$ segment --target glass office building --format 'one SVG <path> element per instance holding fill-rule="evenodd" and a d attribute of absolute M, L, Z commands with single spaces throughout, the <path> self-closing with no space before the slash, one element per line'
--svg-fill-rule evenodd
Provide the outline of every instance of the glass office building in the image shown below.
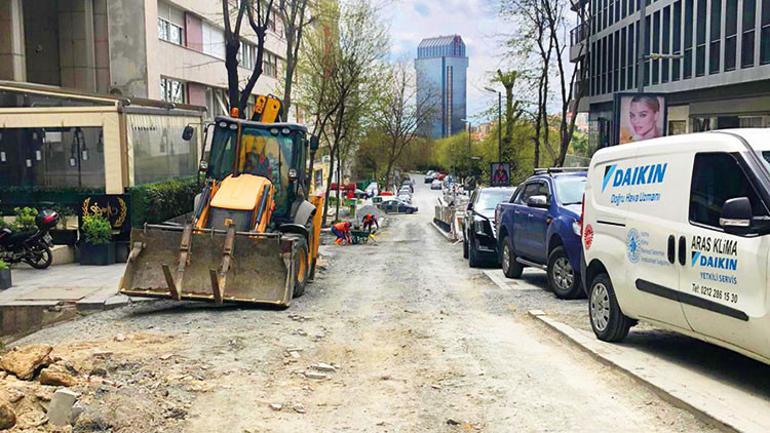
<path fill-rule="evenodd" d="M 613 96 L 620 92 L 648 92 L 665 94 L 667 102 L 667 133 L 672 134 L 736 127 L 770 127 L 770 0 L 576 0 L 571 4 L 578 17 L 578 25 L 571 33 L 571 59 L 582 71 L 577 91 L 583 94 L 578 111 L 588 112 L 592 138 L 600 146 L 608 144 L 613 134 Z"/>
<path fill-rule="evenodd" d="M 466 124 L 461 120 L 466 118 L 466 78 L 468 63 L 465 44 L 459 35 L 423 39 L 418 46 L 418 54 L 415 63 L 417 74 L 417 97 L 419 101 L 428 100 L 432 101 L 430 105 L 434 111 L 433 119 L 425 128 L 424 133 L 436 139 L 453 135 L 464 130 Z"/>

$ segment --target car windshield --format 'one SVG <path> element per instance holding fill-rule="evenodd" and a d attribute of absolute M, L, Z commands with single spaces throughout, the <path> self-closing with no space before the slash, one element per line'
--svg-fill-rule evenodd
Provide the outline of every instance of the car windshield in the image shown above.
<path fill-rule="evenodd" d="M 477 210 L 488 209 L 495 209 L 498 203 L 508 202 L 513 193 L 513 189 L 490 189 L 481 191 L 475 207 Z"/>
<path fill-rule="evenodd" d="M 555 182 L 556 195 L 559 201 L 562 205 L 581 204 L 582 202 L 586 184 L 586 177 L 580 176 L 571 176 L 565 177 L 557 178 Z"/>

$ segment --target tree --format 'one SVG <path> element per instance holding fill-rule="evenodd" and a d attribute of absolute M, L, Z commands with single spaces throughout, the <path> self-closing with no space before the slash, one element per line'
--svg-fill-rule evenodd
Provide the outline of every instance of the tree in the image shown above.
<path fill-rule="evenodd" d="M 515 22 L 518 29 L 526 29 L 510 38 L 508 45 L 513 51 L 512 55 L 519 60 L 530 60 L 535 57 L 532 77 L 537 85 L 537 105 L 533 116 L 534 124 L 534 133 L 532 138 L 535 145 L 534 154 L 535 166 L 540 164 L 542 148 L 546 150 L 554 165 L 562 166 L 574 132 L 574 116 L 567 115 L 576 109 L 582 94 L 583 86 L 575 87 L 580 69 L 576 68 L 568 75 L 565 66 L 565 54 L 568 44 L 564 36 L 568 34 L 565 12 L 568 8 L 567 0 L 500 0 L 501 12 Z M 558 152 L 551 147 L 548 109 L 551 92 L 551 80 L 553 73 L 551 66 L 556 66 L 556 78 L 560 93 L 560 117 L 556 120 L 559 124 L 559 135 Z"/>
<path fill-rule="evenodd" d="M 288 117 L 292 102 L 292 92 L 297 65 L 305 27 L 312 24 L 313 19 L 309 13 L 313 8 L 313 4 L 308 0 L 279 0 L 277 10 L 282 20 L 284 37 L 286 41 L 285 62 L 285 70 L 283 100 L 283 109 L 286 116 Z"/>
<path fill-rule="evenodd" d="M 271 12 L 273 8 L 273 0 L 257 0 L 255 4 L 254 0 L 222 0 L 225 44 L 225 64 L 228 75 L 228 99 L 229 109 L 238 108 L 240 118 L 244 117 L 246 108 L 252 91 L 263 71 L 263 62 L 265 47 L 265 37 L 271 17 Z M 243 88 L 241 90 L 238 70 L 241 41 L 241 27 L 245 18 L 248 22 L 257 39 L 257 54 L 255 64 Z"/>
<path fill-rule="evenodd" d="M 431 119 L 434 113 L 433 96 L 427 93 L 422 95 L 417 94 L 413 69 L 405 61 L 394 64 L 382 84 L 382 93 L 381 100 L 373 116 L 373 121 L 382 131 L 386 137 L 385 169 L 385 187 L 389 186 L 394 165 L 404 152 L 415 140 L 422 129 Z"/>
<path fill-rule="evenodd" d="M 504 73 L 498 68 L 496 80 L 502 84 L 505 90 L 506 98 L 505 123 L 505 129 L 503 137 L 503 160 L 515 162 L 519 148 L 512 147 L 512 133 L 514 125 L 519 119 L 523 113 L 522 108 L 522 101 L 518 99 L 514 101 L 513 96 L 513 89 L 521 73 L 515 70 L 508 71 Z"/>
<path fill-rule="evenodd" d="M 326 203 L 324 207 L 324 222 L 328 213 L 328 196 L 335 171 L 340 174 L 339 158 L 343 157 L 340 146 L 348 139 L 352 127 L 358 125 L 357 118 L 364 116 L 359 104 L 368 102 L 371 98 L 365 92 L 372 87 L 389 47 L 386 29 L 379 19 L 375 8 L 369 1 L 355 1 L 338 5 L 329 1 L 324 7 L 333 14 L 316 27 L 308 44 L 308 51 L 316 55 L 302 54 L 303 68 L 311 72 L 313 77 L 303 77 L 301 94 L 314 118 L 314 132 L 322 136 L 327 146 L 330 159 L 330 168 L 326 183 Z"/>

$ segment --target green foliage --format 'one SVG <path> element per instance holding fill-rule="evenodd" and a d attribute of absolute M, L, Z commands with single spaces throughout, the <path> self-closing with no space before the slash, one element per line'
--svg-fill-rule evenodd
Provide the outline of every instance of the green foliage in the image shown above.
<path fill-rule="evenodd" d="M 196 178 L 190 177 L 169 180 L 167 181 L 136 186 L 126 190 L 131 197 L 131 224 L 137 228 L 145 223 L 156 224 L 193 211 L 194 198 L 201 190 Z"/>
<path fill-rule="evenodd" d="M 83 221 L 81 229 L 87 243 L 94 245 L 99 245 L 109 243 L 112 238 L 112 228 L 109 220 L 99 215 L 89 215 L 83 217 Z"/>
<path fill-rule="evenodd" d="M 9 265 L 4 261 L 1 258 L 0 261 L 0 270 L 5 270 L 9 269 Z"/>
<path fill-rule="evenodd" d="M 35 219 L 38 213 L 37 209 L 29 207 L 14 207 L 15 217 L 15 221 L 13 227 L 15 230 L 22 231 L 29 231 L 36 230 Z"/>

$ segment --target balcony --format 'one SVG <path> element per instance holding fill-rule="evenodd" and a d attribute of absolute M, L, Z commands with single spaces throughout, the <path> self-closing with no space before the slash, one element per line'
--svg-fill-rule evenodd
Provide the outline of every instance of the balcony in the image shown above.
<path fill-rule="evenodd" d="M 589 28 L 588 24 L 584 22 L 573 28 L 570 32 L 570 59 L 573 63 L 578 61 L 585 56 L 587 49 L 587 45 L 586 41 L 589 34 Z"/>

